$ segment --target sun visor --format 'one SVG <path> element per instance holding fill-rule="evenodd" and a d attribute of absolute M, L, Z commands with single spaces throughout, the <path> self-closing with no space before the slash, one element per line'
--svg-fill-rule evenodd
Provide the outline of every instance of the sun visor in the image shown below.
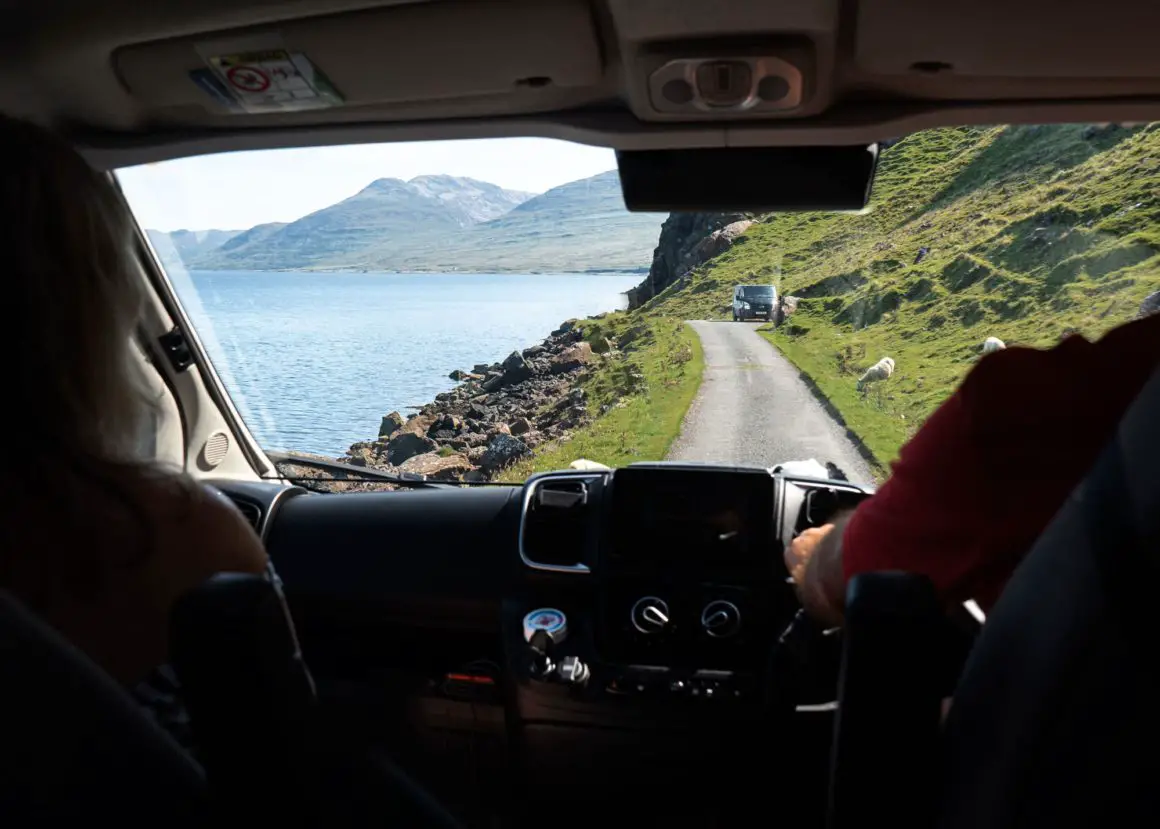
<path fill-rule="evenodd" d="M 830 146 L 624 151 L 616 153 L 625 204 L 631 212 L 694 211 L 726 212 L 857 211 L 867 206 L 878 157 L 878 145 Z"/>
<path fill-rule="evenodd" d="M 115 52 L 114 63 L 125 86 L 140 103 L 154 111 L 200 105 L 213 114 L 273 112 L 484 96 L 542 87 L 572 88 L 598 85 L 602 76 L 601 53 L 590 10 L 583 1 L 565 2 L 467 0 L 460 2 L 432 2 L 293 21 L 236 32 L 223 32 L 125 47 Z"/>
<path fill-rule="evenodd" d="M 973 0 L 968 3 L 932 2 L 928 0 L 878 0 L 858 4 L 854 61 L 861 70 L 883 74 L 932 73 L 959 76 L 1080 79 L 1085 78 L 1156 78 L 1156 45 L 1158 6 L 1155 0 L 1101 0 L 1099 4 L 1042 0 Z"/>

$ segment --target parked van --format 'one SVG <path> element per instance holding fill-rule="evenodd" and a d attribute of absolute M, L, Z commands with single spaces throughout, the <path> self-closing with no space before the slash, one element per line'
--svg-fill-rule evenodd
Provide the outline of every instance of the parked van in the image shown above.
<path fill-rule="evenodd" d="M 771 285 L 739 285 L 734 288 L 732 307 L 733 320 L 762 319 L 773 320 L 777 308 L 778 298 L 776 289 Z"/>

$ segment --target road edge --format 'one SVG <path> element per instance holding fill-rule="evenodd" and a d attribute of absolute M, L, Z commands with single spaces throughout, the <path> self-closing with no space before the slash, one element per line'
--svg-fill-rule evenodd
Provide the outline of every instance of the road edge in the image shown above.
<path fill-rule="evenodd" d="M 869 467 L 873 475 L 884 479 L 888 473 L 888 465 L 882 462 L 862 439 L 849 425 L 839 408 L 829 398 L 810 374 L 797 363 L 772 340 L 764 334 L 764 327 L 759 327 L 756 332 L 763 340 L 793 367 L 807 388 L 835 423 L 843 429 L 846 437 Z"/>

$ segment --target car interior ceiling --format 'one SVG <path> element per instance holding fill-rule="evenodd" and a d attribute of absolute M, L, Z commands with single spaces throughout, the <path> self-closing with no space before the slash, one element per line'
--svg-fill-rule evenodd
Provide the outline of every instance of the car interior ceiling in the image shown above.
<path fill-rule="evenodd" d="M 1149 591 L 1157 570 L 1160 374 L 1147 385 L 1098 463 L 1029 553 L 984 626 L 964 636 L 935 606 L 924 579 L 874 573 L 850 585 L 848 626 L 838 636 L 803 621 L 780 552 L 796 533 L 871 495 L 871 488 L 766 469 L 653 465 L 535 476 L 524 484 L 327 496 L 275 481 L 194 344 L 192 365 L 156 361 L 183 417 L 212 417 L 239 438 L 212 479 L 247 514 L 268 549 L 277 576 L 214 579 L 177 607 L 170 636 L 207 766 L 199 768 L 86 658 L 0 590 L 0 731 L 0 823 L 49 826 L 98 814 L 125 824 L 207 825 L 229 819 L 299 825 L 506 826 L 642 822 L 725 826 L 760 819 L 795 826 L 848 826 L 879 820 L 903 827 L 1034 826 L 1158 819 L 1160 794 L 1150 779 L 1160 716 L 1148 696 Z M 6 10 L 0 73 L 0 111 L 54 126 L 100 170 L 229 150 L 458 138 L 541 135 L 614 148 L 639 176 L 640 203 L 695 208 L 760 197 L 787 208 L 811 204 L 809 180 L 798 194 L 757 194 L 711 186 L 705 154 L 813 148 L 823 160 L 927 127 L 1001 123 L 1142 122 L 1160 119 L 1160 6 L 1151 1 L 1108 0 L 1098 6 L 1019 0 L 769 3 L 756 0 L 296 0 L 183 0 L 152 5 L 47 0 Z M 190 78 L 211 55 L 272 43 L 307 54 L 343 94 L 342 106 L 297 112 L 238 113 L 212 100 Z M 708 61 L 781 74 L 780 92 L 742 107 L 664 93 L 667 71 Z M 723 513 L 741 514 L 741 542 L 728 556 L 705 555 L 708 523 Z M 184 318 L 148 256 L 158 331 Z M 679 152 L 697 176 L 682 194 L 646 154 Z M 729 635 L 665 625 L 680 614 L 722 621 Z M 660 558 L 657 526 L 682 538 L 682 561 Z M 209 426 L 184 420 L 187 459 L 196 457 Z M 955 704 L 941 727 L 938 701 L 953 694 Z"/>

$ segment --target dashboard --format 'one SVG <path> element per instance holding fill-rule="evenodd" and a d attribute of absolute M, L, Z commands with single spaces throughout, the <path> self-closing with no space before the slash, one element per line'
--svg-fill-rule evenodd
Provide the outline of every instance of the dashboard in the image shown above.
<path fill-rule="evenodd" d="M 739 818 L 768 798 L 772 779 L 786 786 L 796 821 L 808 825 L 824 814 L 824 791 L 840 637 L 823 637 L 804 663 L 777 661 L 775 645 L 799 608 L 781 553 L 795 534 L 855 505 L 871 491 L 847 482 L 788 477 L 767 469 L 658 463 L 634 465 L 613 471 L 548 473 L 517 486 L 423 488 L 403 491 L 330 495 L 265 484 L 218 483 L 252 518 L 284 583 L 305 655 L 334 728 L 369 746 L 384 748 L 470 823 L 478 816 L 505 814 L 515 826 L 534 822 L 563 797 L 574 804 L 557 822 L 580 825 L 609 815 L 688 818 L 691 810 L 735 810 Z"/>

